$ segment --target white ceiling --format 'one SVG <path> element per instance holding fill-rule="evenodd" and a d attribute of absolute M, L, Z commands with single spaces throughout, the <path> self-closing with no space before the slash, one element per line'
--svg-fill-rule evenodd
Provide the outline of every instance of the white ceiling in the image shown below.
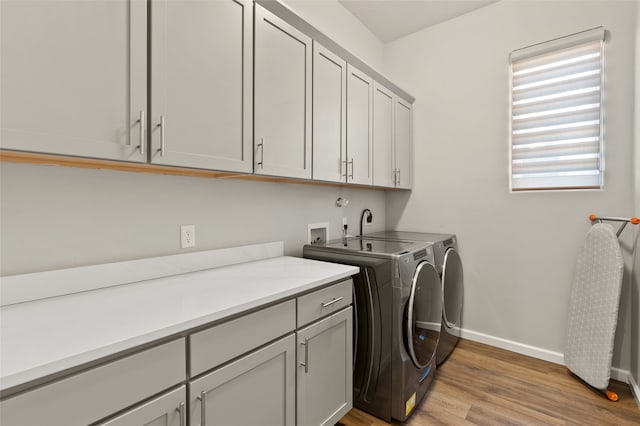
<path fill-rule="evenodd" d="M 337 0 L 354 15 L 374 34 L 384 43 L 389 42 L 425 28 L 456 17 L 493 3 L 498 0 Z"/>

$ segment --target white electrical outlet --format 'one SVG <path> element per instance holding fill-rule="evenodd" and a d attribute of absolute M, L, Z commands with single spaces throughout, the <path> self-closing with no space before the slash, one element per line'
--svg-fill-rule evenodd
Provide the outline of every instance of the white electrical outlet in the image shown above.
<path fill-rule="evenodd" d="M 183 225 L 180 227 L 181 233 L 181 248 L 195 247 L 195 225 Z"/>

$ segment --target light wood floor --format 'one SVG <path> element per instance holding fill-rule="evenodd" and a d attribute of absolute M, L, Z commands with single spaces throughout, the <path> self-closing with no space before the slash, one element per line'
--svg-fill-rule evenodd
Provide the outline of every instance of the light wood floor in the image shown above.
<path fill-rule="evenodd" d="M 609 389 L 618 393 L 620 401 L 612 402 L 580 381 L 563 366 L 462 339 L 447 361 L 440 367 L 425 398 L 405 424 L 413 426 L 424 425 L 614 425 L 640 425 L 640 410 L 627 384 L 611 381 Z M 380 426 L 389 424 L 358 409 L 354 409 L 337 424 L 344 426 Z M 393 425 L 404 424 L 393 421 Z"/>

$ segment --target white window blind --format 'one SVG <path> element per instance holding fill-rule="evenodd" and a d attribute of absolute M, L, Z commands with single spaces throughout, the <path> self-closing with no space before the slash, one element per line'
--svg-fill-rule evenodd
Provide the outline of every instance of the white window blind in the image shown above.
<path fill-rule="evenodd" d="M 510 85 L 511 101 L 510 114 L 511 190 L 588 189 L 601 188 L 603 171 L 602 138 L 603 50 L 604 28 L 597 28 L 588 31 L 515 51 L 510 56 Z"/>

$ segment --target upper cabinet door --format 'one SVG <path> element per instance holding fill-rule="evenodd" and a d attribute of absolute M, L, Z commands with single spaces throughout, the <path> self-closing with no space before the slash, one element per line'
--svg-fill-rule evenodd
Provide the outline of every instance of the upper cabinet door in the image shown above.
<path fill-rule="evenodd" d="M 254 105 L 255 117 L 254 141 L 255 173 L 260 174 L 302 178 L 311 178 L 311 80 L 312 48 L 311 39 L 268 11 L 256 4 L 255 9 L 255 84 Z"/>
<path fill-rule="evenodd" d="M 251 128 L 252 80 L 252 2 L 248 0 L 203 0 L 193 1 L 153 0 L 151 12 L 151 107 L 151 163 L 240 172 L 252 172 Z"/>
<path fill-rule="evenodd" d="M 346 84 L 347 66 L 346 61 L 329 51 L 314 40 L 313 48 L 313 179 L 336 182 L 345 182 L 346 176 Z"/>
<path fill-rule="evenodd" d="M 395 98 L 395 155 L 396 177 L 396 187 L 404 189 L 411 189 L 413 181 L 412 152 L 413 148 L 412 115 L 412 105 L 399 98 Z"/>
<path fill-rule="evenodd" d="M 373 82 L 370 77 L 349 64 L 347 76 L 347 182 L 358 184 L 372 184 L 372 110 Z"/>
<path fill-rule="evenodd" d="M 377 83 L 374 83 L 373 114 L 373 184 L 377 186 L 388 187 L 395 187 L 396 171 L 394 167 L 394 131 L 393 127 L 394 97 L 390 91 Z"/>
<path fill-rule="evenodd" d="M 138 162 L 146 160 L 145 135 L 146 114 L 147 30 L 147 4 L 146 0 L 110 1 L 41 1 L 3 0 L 0 5 L 1 97 L 1 147 L 7 149 Z"/>

